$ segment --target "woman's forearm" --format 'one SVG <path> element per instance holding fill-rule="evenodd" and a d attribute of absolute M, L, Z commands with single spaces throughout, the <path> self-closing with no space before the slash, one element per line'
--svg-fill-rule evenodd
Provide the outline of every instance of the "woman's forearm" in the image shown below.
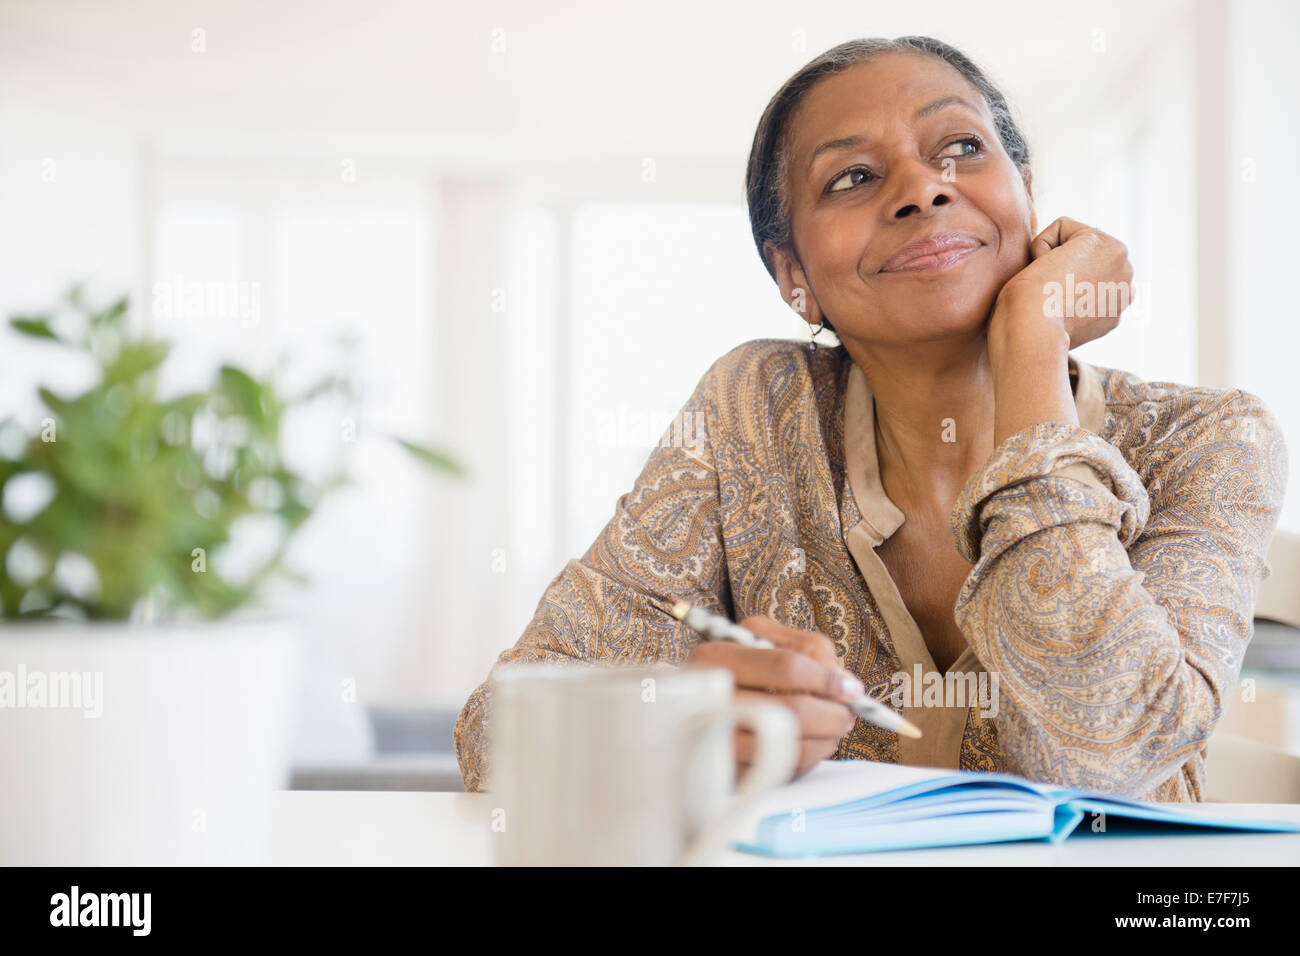
<path fill-rule="evenodd" d="M 1068 374 L 1069 334 L 1060 323 L 1043 315 L 1041 296 L 1034 296 L 1032 291 L 1007 288 L 999 299 L 988 327 L 990 362 L 994 376 L 995 408 L 994 448 L 1023 428 L 1045 422 L 1058 422 L 1077 426 L 1079 422 Z"/>
<path fill-rule="evenodd" d="M 954 607 L 954 617 L 997 687 L 999 742 L 1005 769 L 1032 779 L 1139 798 L 1163 782 L 1200 750 L 1218 723 L 1233 677 L 1233 660 L 1248 639 L 1251 620 L 1244 589 L 1237 585 L 1213 538 L 1183 526 L 1195 509 L 1188 502 L 1148 523 L 1150 500 L 1137 474 L 1102 437 L 1067 423 L 1042 422 L 1012 436 L 964 490 L 955 512 L 959 551 L 974 564 Z M 1147 583 L 1162 585 L 1182 560 L 1215 567 L 1217 592 L 1198 581 L 1198 592 L 1186 608 L 1171 614 L 1168 588 L 1149 590 Z M 1144 530 L 1151 535 L 1134 562 L 1127 551 Z M 1202 645 L 1210 633 L 1218 647 Z"/>
<path fill-rule="evenodd" d="M 1235 687 L 1285 486 L 1287 451 L 1276 421 L 1258 397 L 1238 390 L 1192 389 L 1182 398 L 1152 392 L 1139 426 L 1147 436 L 1137 451 L 1122 449 L 1077 423 L 1066 372 L 1043 374 L 1066 356 L 1020 302 L 1021 308 L 1006 307 L 989 326 L 989 345 L 997 395 L 995 451 L 964 487 L 952 515 L 959 553 L 974 566 L 957 600 L 954 618 L 999 689 L 998 738 L 1006 769 L 1032 778 L 1137 796 L 1150 792 L 1203 752 Z M 1184 792 L 1200 800 L 1199 780 L 1189 778 Z"/>

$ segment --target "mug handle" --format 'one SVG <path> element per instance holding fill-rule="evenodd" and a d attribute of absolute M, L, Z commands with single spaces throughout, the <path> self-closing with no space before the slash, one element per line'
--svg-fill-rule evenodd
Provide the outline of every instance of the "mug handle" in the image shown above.
<path fill-rule="evenodd" d="M 692 866 L 705 864 L 719 845 L 726 842 L 737 815 L 748 809 L 764 791 L 789 781 L 798 763 L 799 726 L 795 715 L 784 705 L 762 701 L 734 701 L 725 707 L 695 715 L 688 723 L 688 733 L 697 734 L 720 721 L 744 723 L 751 728 L 757 739 L 756 756 L 728 804 L 698 832 L 679 860 L 679 865 Z"/>

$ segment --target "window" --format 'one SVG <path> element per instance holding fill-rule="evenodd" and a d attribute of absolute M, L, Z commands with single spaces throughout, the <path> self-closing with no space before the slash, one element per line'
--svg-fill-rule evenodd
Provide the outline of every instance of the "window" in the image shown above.
<path fill-rule="evenodd" d="M 433 226 L 425 178 L 388 179 L 374 189 L 349 192 L 342 184 L 311 172 L 247 175 L 218 168 L 166 177 L 155 226 L 153 331 L 174 341 L 175 363 L 162 387 L 179 390 L 209 379 L 221 361 L 235 361 L 263 375 L 280 365 L 286 390 L 293 394 L 328 372 L 346 374 L 360 387 L 360 401 L 328 400 L 296 411 L 284 434 L 286 455 L 297 467 L 319 475 L 343 465 L 354 483 L 326 500 L 295 541 L 288 564 L 310 578 L 308 589 L 287 585 L 274 592 L 277 604 L 293 608 L 364 700 L 410 693 L 394 675 L 424 637 L 428 520 L 436 503 L 427 471 L 385 437 L 389 434 L 437 442 L 429 430 L 434 419 Z M 245 540 L 242 547 L 259 551 L 267 543 Z"/>
<path fill-rule="evenodd" d="M 784 302 L 754 249 L 746 207 L 740 204 L 585 204 L 574 209 L 572 239 L 573 302 L 568 385 L 571 431 L 566 481 L 569 517 L 564 539 L 570 552 L 581 553 L 610 518 L 617 498 L 629 489 L 651 451 L 712 362 L 738 344 L 754 338 L 808 338 L 808 327 Z"/>

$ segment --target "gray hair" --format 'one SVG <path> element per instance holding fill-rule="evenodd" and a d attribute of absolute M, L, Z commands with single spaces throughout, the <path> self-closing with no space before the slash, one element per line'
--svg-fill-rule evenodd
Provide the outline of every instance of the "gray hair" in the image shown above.
<path fill-rule="evenodd" d="M 790 120 L 805 96 L 819 80 L 887 53 L 916 52 L 934 56 L 953 66 L 978 90 L 989 110 L 1003 148 L 1023 174 L 1030 165 L 1029 147 L 1001 92 L 979 67 L 960 51 L 939 40 L 925 36 L 907 36 L 894 39 L 873 38 L 851 40 L 829 49 L 797 71 L 774 95 L 761 115 L 748 159 L 745 186 L 752 233 L 759 254 L 770 275 L 776 278 L 774 265 L 763 252 L 764 241 L 784 249 L 792 246 L 790 202 L 786 179 L 791 156 Z M 831 322 L 823 320 L 833 332 Z"/>

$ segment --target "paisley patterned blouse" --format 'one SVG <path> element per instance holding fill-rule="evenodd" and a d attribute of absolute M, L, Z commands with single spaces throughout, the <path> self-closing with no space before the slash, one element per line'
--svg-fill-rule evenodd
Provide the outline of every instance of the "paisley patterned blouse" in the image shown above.
<path fill-rule="evenodd" d="M 573 659 L 683 664 L 699 637 L 667 612 L 681 597 L 736 619 L 759 614 L 831 637 L 842 664 L 924 731 L 916 741 L 858 719 L 834 757 L 1019 774 L 1035 780 L 1159 801 L 1203 801 L 1206 745 L 1237 686 L 1260 582 L 1272 572 L 1265 556 L 1278 519 L 1288 468 L 1287 448 L 1275 419 L 1258 397 L 1243 391 L 1144 381 L 1129 373 L 1069 360 L 1080 424 L 1036 423 L 1005 439 L 964 487 L 951 516 L 956 548 L 973 567 L 959 594 L 954 617 L 969 645 L 945 676 L 938 674 L 926 644 L 875 548 L 899 529 L 905 517 L 884 493 L 877 466 L 872 398 L 864 375 L 842 348 L 808 351 L 802 342 L 764 339 L 743 343 L 713 363 L 592 546 L 551 580 L 521 638 L 497 662 Z M 487 681 L 470 696 L 455 725 L 456 752 L 468 791 L 487 785 Z M 925 683 L 980 680 L 997 688 L 996 705 L 921 691 Z M 905 697 L 900 674 L 921 679 Z"/>

